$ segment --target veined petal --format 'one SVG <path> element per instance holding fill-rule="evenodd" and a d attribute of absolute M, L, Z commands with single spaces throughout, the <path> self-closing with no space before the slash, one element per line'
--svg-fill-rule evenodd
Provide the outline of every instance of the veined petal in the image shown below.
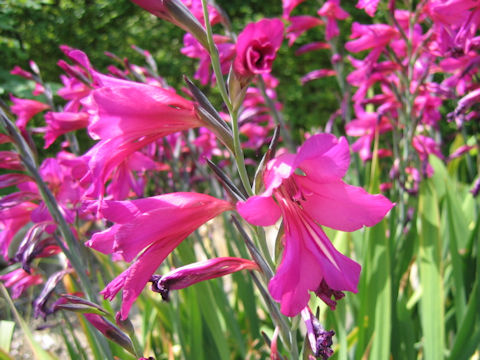
<path fill-rule="evenodd" d="M 308 138 L 300 148 L 296 157 L 294 166 L 299 168 L 305 172 L 307 176 L 315 178 L 319 182 L 342 178 L 348 169 L 350 160 L 350 155 L 348 143 L 344 137 L 337 139 L 334 135 L 328 134 L 319 134 Z"/>
<path fill-rule="evenodd" d="M 288 178 L 292 175 L 295 170 L 295 155 L 287 153 L 279 156 L 273 159 L 268 162 L 267 167 L 264 173 L 264 183 L 266 189 L 263 195 L 266 196 L 271 196 L 274 189 L 278 187 L 282 184 L 283 180 Z"/>
<path fill-rule="evenodd" d="M 110 228 L 100 232 L 93 234 L 92 238 L 85 243 L 86 246 L 94 249 L 105 254 L 110 254 L 114 252 L 115 235 L 120 227 L 121 225 L 116 224 Z"/>
<path fill-rule="evenodd" d="M 232 208 L 229 202 L 212 197 L 208 195 L 199 193 L 177 192 L 144 199 L 125 201 L 104 201 L 99 212 L 109 220 L 120 222 L 109 229 L 93 236 L 88 245 L 100 251 L 117 252 L 127 261 L 133 260 L 141 251 L 155 242 L 169 242 L 175 239 L 182 240 L 202 224 L 223 212 Z"/>
<path fill-rule="evenodd" d="M 285 234 L 285 247 L 283 251 L 282 260 L 275 275 L 270 281 L 268 287 L 270 293 L 275 300 L 281 303 L 281 312 L 287 316 L 295 316 L 307 305 L 310 298 L 309 291 L 314 291 L 319 285 L 323 277 L 323 274 L 319 265 L 318 260 L 305 246 L 301 237 L 301 231 L 294 229 Z"/>
<path fill-rule="evenodd" d="M 368 193 L 362 188 L 346 184 L 342 180 L 326 183 L 320 183 L 304 176 L 296 176 L 295 180 L 301 189 L 306 199 L 302 204 L 303 208 L 320 224 L 335 229 L 343 231 L 354 231 L 364 226 L 372 226 L 378 223 L 388 212 L 395 205 L 382 195 L 372 195 Z"/>
<path fill-rule="evenodd" d="M 254 225 L 259 226 L 269 226 L 275 224 L 281 216 L 281 210 L 271 196 L 252 196 L 245 201 L 237 203 L 237 209 L 241 216 L 248 222 Z"/>
<path fill-rule="evenodd" d="M 126 319 L 132 305 L 150 279 L 153 274 L 165 259 L 179 244 L 183 239 L 166 243 L 156 243 L 150 247 L 127 269 L 128 273 L 124 282 L 122 297 L 122 304 L 120 313 L 122 321 Z"/>
<path fill-rule="evenodd" d="M 359 264 L 337 251 L 321 228 L 302 210 L 291 212 L 287 213 L 285 219 L 285 246 L 282 261 L 277 270 L 276 274 L 269 283 L 269 290 L 273 298 L 281 303 L 281 312 L 287 316 L 295 316 L 307 305 L 310 298 L 309 291 L 316 291 L 324 279 L 331 289 L 339 291 L 349 291 L 356 292 L 361 268 Z"/>

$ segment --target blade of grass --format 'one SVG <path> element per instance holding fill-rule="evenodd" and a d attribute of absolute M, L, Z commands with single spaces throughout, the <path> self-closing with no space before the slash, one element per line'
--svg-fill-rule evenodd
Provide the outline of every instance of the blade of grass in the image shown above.
<path fill-rule="evenodd" d="M 13 360 L 13 359 L 9 354 L 4 351 L 5 350 L 0 349 L 0 360 Z"/>
<path fill-rule="evenodd" d="M 0 320 L 0 349 L 8 353 L 10 350 L 11 343 L 13 335 L 15 325 L 14 321 Z"/>
<path fill-rule="evenodd" d="M 36 360 L 51 360 L 58 359 L 43 349 L 34 339 L 29 327 L 21 316 L 17 311 L 6 289 L 2 283 L 0 283 L 0 290 L 2 294 L 6 300 L 8 305 L 10 309 L 13 313 L 22 331 L 25 336 L 28 345 L 32 351 L 33 355 Z"/>
<path fill-rule="evenodd" d="M 457 324 L 460 324 L 466 310 L 466 294 L 463 273 L 462 259 L 461 258 L 458 249 L 459 239 L 468 239 L 468 228 L 463 216 L 463 212 L 456 197 L 452 193 L 451 186 L 447 186 L 446 207 L 448 222 L 448 236 L 451 261 L 453 269 L 453 274 L 454 284 L 453 288 L 455 313 Z"/>
<path fill-rule="evenodd" d="M 440 229 L 440 218 L 438 206 L 438 198 L 432 180 L 426 179 L 421 182 L 419 198 L 419 231 L 420 243 L 418 260 L 420 273 L 420 282 L 423 292 L 420 302 L 420 315 L 423 334 L 423 341 L 424 355 L 426 360 L 433 360 L 442 359 L 444 355 L 445 344 L 444 313 L 444 293 L 442 273 L 443 273 L 443 264 L 441 254 L 442 249 Z"/>
<path fill-rule="evenodd" d="M 368 230 L 369 243 L 373 245 L 373 271 L 371 279 L 370 277 L 372 294 L 376 295 L 374 311 L 374 336 L 371 350 L 369 358 L 374 360 L 379 359 L 388 359 L 390 351 L 391 321 L 392 316 L 391 301 L 391 274 L 389 241 L 385 233 L 385 221 Z"/>

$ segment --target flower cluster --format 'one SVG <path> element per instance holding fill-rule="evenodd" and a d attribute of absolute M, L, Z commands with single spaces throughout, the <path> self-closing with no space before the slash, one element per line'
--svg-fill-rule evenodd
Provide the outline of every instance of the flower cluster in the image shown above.
<path fill-rule="evenodd" d="M 280 303 L 280 312 L 289 318 L 301 313 L 307 324 L 307 335 L 315 357 L 329 358 L 334 331 L 325 331 L 309 309 L 311 292 L 333 310 L 346 291 L 357 292 L 361 265 L 337 251 L 321 226 L 348 232 L 379 223 L 394 205 L 386 196 L 369 194 L 361 187 L 344 183 L 350 163 L 350 149 L 346 138 L 326 133 L 311 135 L 297 148 L 280 112 L 283 107 L 277 94 L 278 79 L 271 75 L 285 36 L 290 47 L 308 29 L 325 25 L 325 42 L 315 42 L 297 50 L 298 54 L 321 49 L 332 49 L 340 30 L 337 22 L 349 16 L 337 0 L 327 0 L 315 15 L 290 15 L 302 1 L 283 1 L 283 17 L 249 22 L 237 36 L 229 29 L 223 34 L 213 34 L 210 26 L 228 26 L 222 12 L 215 5 L 196 0 L 132 1 L 161 19 L 171 22 L 185 30 L 183 54 L 200 62 L 194 77 L 202 85 L 218 86 L 225 106 L 218 112 L 204 93 L 188 79 L 182 93 L 174 91 L 157 72 L 150 52 L 133 47 L 146 58 L 147 67 L 124 62 L 124 69 L 111 66 L 107 74 L 96 69 L 83 51 L 62 46 L 66 59 L 57 63 L 65 72 L 55 99 L 33 63 L 30 72 L 17 67 L 11 72 L 35 83 L 34 95 L 43 101 L 10 97 L 18 131 L 2 136 L 1 143 L 13 143 L 25 152 L 2 151 L 0 166 L 9 172 L 0 176 L 0 188 L 15 187 L 19 190 L 0 199 L 0 249 L 5 261 L 22 265 L 1 278 L 17 298 L 26 287 L 45 282 L 44 290 L 35 301 L 35 315 L 45 317 L 57 309 L 95 308 L 85 318 L 105 335 L 133 353 L 132 343 L 92 303 L 66 295 L 51 307 L 48 300 L 63 277 L 76 272 L 81 283 L 88 274 L 77 249 L 84 246 L 130 264 L 101 291 L 105 299 L 112 300 L 122 291 L 117 324 L 127 321 L 133 305 L 148 283 L 166 300 L 170 291 L 243 270 L 259 272 L 272 300 Z M 371 150 L 377 136 L 400 128 L 399 121 L 408 115 L 417 119 L 410 139 L 421 163 L 427 163 L 429 154 L 441 155 L 438 144 L 422 132 L 435 127 L 439 120 L 438 106 L 448 97 L 465 96 L 455 115 L 456 120 L 469 117 L 472 98 L 471 80 L 476 70 L 471 70 L 475 40 L 466 29 L 474 5 L 462 7 L 461 17 L 451 18 L 442 4 L 430 3 L 417 12 L 419 21 L 430 15 L 439 31 L 424 34 L 421 26 L 407 26 L 408 12 L 392 10 L 394 24 L 352 25 L 352 39 L 345 47 L 351 52 L 369 51 L 365 60 L 350 59 L 355 69 L 346 79 L 358 89 L 353 98 L 356 118 L 344 125 L 348 135 L 360 138 L 351 146 L 364 161 L 376 156 L 392 156 L 388 149 Z M 161 275 L 154 272 L 166 270 L 169 254 L 175 254 L 178 246 L 206 223 L 227 211 L 235 212 L 255 227 L 253 242 L 239 226 L 253 260 L 222 255 L 179 267 Z M 283 255 L 278 265 L 261 245 L 262 227 L 275 225 L 282 219 L 279 247 Z M 31 136 L 43 136 L 45 149 L 57 144 L 62 150 L 36 168 L 28 143 Z M 53 257 L 63 251 L 66 259 L 49 279 L 40 258 Z M 406 114 L 395 88 L 407 85 L 412 92 L 410 114 Z M 316 70 L 302 78 L 302 83 L 326 76 L 339 75 L 337 68 Z M 407 83 L 395 73 L 413 57 L 417 58 Z M 429 76 L 442 66 L 454 77 L 435 84 Z M 374 15 L 376 2 L 360 1 L 357 6 Z M 74 137 L 78 131 L 88 136 L 93 145 L 87 148 Z M 264 156 L 260 163 L 244 157 L 243 150 Z M 256 166 L 254 187 L 247 166 Z M 454 21 L 455 37 L 444 29 Z M 440 54 L 446 59 L 437 65 L 433 60 Z M 457 89 L 457 94 L 445 92 L 448 85 Z M 341 60 L 336 53 L 331 62 L 338 65 Z M 63 108 L 55 104 L 59 96 L 64 102 Z M 284 318 L 272 317 L 280 327 Z M 371 95 L 374 87 L 383 93 Z M 39 123 L 43 112 L 43 126 L 32 126 Z M 442 42 L 449 35 L 450 46 Z M 76 243 L 66 239 L 69 232 Z M 14 238 L 23 239 L 18 246 Z M 369 105 L 379 106 L 374 112 Z"/>

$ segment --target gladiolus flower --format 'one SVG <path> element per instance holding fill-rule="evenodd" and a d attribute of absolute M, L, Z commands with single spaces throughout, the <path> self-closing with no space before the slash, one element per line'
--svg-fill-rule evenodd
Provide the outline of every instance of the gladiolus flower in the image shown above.
<path fill-rule="evenodd" d="M 324 4 L 318 11 L 318 15 L 323 16 L 327 18 L 326 33 L 326 39 L 329 40 L 339 35 L 339 31 L 338 26 L 336 20 L 343 20 L 349 17 L 349 13 L 344 10 L 340 7 L 340 0 L 327 0 Z"/>
<path fill-rule="evenodd" d="M 172 133 L 202 126 L 202 121 L 196 116 L 193 103 L 176 94 L 172 91 L 157 87 L 123 80 L 117 80 L 122 84 L 130 86 L 117 86 L 100 88 L 92 92 L 91 103 L 86 103 L 92 116 L 91 123 L 88 128 L 90 135 L 95 139 L 102 140 L 88 151 L 85 156 L 89 161 L 91 176 L 94 180 L 92 194 L 102 193 L 101 189 L 114 169 L 124 161 L 127 157 L 146 145 Z"/>
<path fill-rule="evenodd" d="M 131 0 L 133 2 L 154 15 L 170 22 L 190 33 L 206 48 L 208 48 L 208 43 L 205 30 L 197 19 L 187 7 L 179 0 Z"/>
<path fill-rule="evenodd" d="M 123 288 L 123 300 L 121 310 L 121 318 L 125 320 L 133 303 L 149 280 L 154 272 L 168 255 L 191 233 L 201 225 L 223 212 L 232 208 L 231 204 L 204 194 L 194 193 L 172 193 L 154 197 L 129 201 L 102 201 L 99 211 L 104 218 L 115 223 L 111 228 L 96 234 L 86 244 L 96 250 L 106 254 L 115 253 L 120 256 L 126 261 L 132 261 L 137 255 L 141 253 L 131 266 L 111 282 L 107 286 L 102 292 L 105 298 L 113 299 L 119 290 Z"/>
<path fill-rule="evenodd" d="M 301 3 L 305 1 L 306 0 L 282 0 L 283 14 L 282 16 L 287 19 L 290 17 L 290 14 L 293 10 L 296 7 Z"/>
<path fill-rule="evenodd" d="M 364 9 L 367 14 L 372 17 L 374 17 L 380 0 L 359 0 L 356 6 L 356 8 L 360 9 Z"/>
<path fill-rule="evenodd" d="M 11 112 L 17 115 L 16 124 L 20 130 L 24 130 L 28 122 L 32 117 L 41 112 L 49 108 L 47 104 L 34 100 L 17 98 L 11 95 L 10 97 L 13 103 L 11 107 Z"/>
<path fill-rule="evenodd" d="M 351 38 L 356 39 L 346 43 L 345 48 L 349 51 L 354 53 L 373 48 L 378 49 L 383 49 L 398 33 L 396 29 L 386 24 L 379 24 L 365 25 L 354 22 L 352 25 L 352 31 Z"/>
<path fill-rule="evenodd" d="M 302 16 L 295 16 L 290 18 L 291 25 L 286 29 L 286 33 L 287 33 L 286 37 L 289 39 L 288 46 L 292 46 L 298 37 L 308 30 L 316 26 L 322 25 L 324 22 L 320 19 L 313 16 L 304 15 Z"/>
<path fill-rule="evenodd" d="M 281 303 L 281 312 L 288 316 L 296 316 L 309 302 L 309 291 L 313 291 L 324 300 L 333 295 L 337 300 L 342 290 L 356 292 L 361 266 L 337 251 L 319 225 L 323 225 L 342 231 L 354 231 L 364 226 L 372 226 L 379 222 L 394 205 L 382 195 L 371 195 L 361 188 L 345 184 L 341 179 L 348 169 L 350 157 L 348 144 L 345 138 L 338 139 L 329 134 L 321 134 L 311 137 L 301 146 L 297 154 L 285 153 L 268 162 L 264 175 L 265 193 L 251 197 L 244 202 L 237 203 L 237 210 L 251 224 L 262 226 L 272 225 L 282 216 L 284 221 L 285 231 L 283 257 L 276 274 L 269 283 L 269 290 L 273 298 Z M 331 308 L 335 305 L 334 300 L 329 300 Z"/>
<path fill-rule="evenodd" d="M 31 286 L 39 284 L 43 282 L 41 275 L 36 275 L 33 271 L 29 274 L 21 268 L 0 276 L 0 281 L 4 282 L 5 287 L 11 288 L 12 292 L 12 298 L 15 299 L 20 297 L 24 290 Z"/>
<path fill-rule="evenodd" d="M 73 131 L 87 127 L 89 117 L 87 113 L 83 112 L 67 112 L 48 112 L 45 116 L 46 125 L 45 142 L 44 148 L 48 148 L 58 137 L 71 131 Z"/>
<path fill-rule="evenodd" d="M 283 38 L 284 26 L 281 20 L 277 19 L 263 19 L 255 23 L 248 24 L 238 37 L 236 51 L 236 56 L 233 67 L 236 74 L 242 77 L 251 77 L 257 74 L 261 74 L 270 73 L 277 52 L 281 45 Z"/>
<path fill-rule="evenodd" d="M 168 300 L 170 290 L 175 290 L 182 289 L 202 281 L 204 281 L 223 276 L 242 270 L 258 270 L 258 266 L 254 261 L 239 258 L 229 257 L 220 257 L 183 266 L 172 271 L 165 275 L 153 275 L 150 280 L 152 283 L 152 291 L 159 292 L 164 300 Z"/>

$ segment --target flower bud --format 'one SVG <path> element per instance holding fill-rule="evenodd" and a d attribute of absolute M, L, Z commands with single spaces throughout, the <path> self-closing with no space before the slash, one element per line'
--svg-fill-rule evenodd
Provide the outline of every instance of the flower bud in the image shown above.
<path fill-rule="evenodd" d="M 160 293 L 163 300 L 168 301 L 169 297 L 169 291 L 185 288 L 199 282 L 227 275 L 244 269 L 253 270 L 259 270 L 257 265 L 254 261 L 239 258 L 227 257 L 222 257 L 194 263 L 178 268 L 163 276 L 157 275 L 153 275 L 150 280 L 152 283 L 152 291 Z"/>

